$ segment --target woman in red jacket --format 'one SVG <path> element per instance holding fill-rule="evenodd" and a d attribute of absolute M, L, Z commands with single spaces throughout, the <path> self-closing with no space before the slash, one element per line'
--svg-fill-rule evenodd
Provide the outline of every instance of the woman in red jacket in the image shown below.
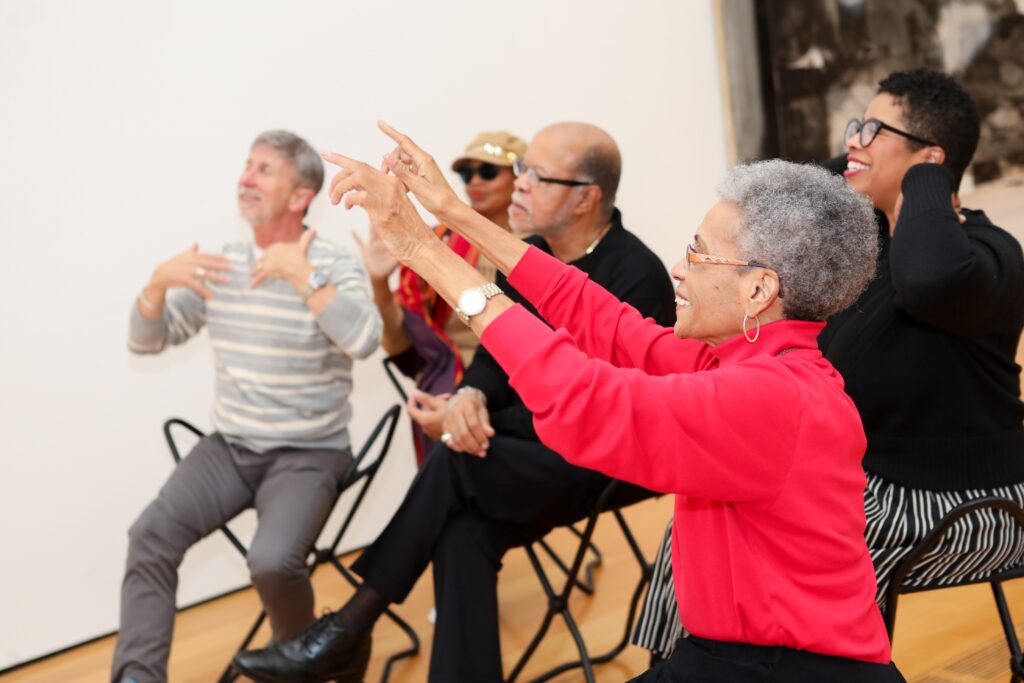
<path fill-rule="evenodd" d="M 823 319 L 854 301 L 873 273 L 877 243 L 870 203 L 822 169 L 776 161 L 734 168 L 720 189 L 721 200 L 708 213 L 672 274 L 679 281 L 675 330 L 659 327 L 588 280 L 585 275 L 526 245 L 488 222 L 456 199 L 433 160 L 406 137 L 384 126 L 400 146 L 384 160 L 393 176 L 338 155 L 324 155 L 342 167 L 330 186 L 332 201 L 363 207 L 388 248 L 446 298 L 510 375 L 511 383 L 533 413 L 538 436 L 568 461 L 655 490 L 676 494 L 673 556 L 680 613 L 690 636 L 682 640 L 671 660 L 639 677 L 644 681 L 899 681 L 875 597 L 874 573 L 863 535 L 864 430 L 839 376 L 816 348 Z M 437 240 L 404 195 L 404 184 L 430 212 L 478 247 L 556 330 L 515 305 Z M 529 152 L 518 170 L 524 187 L 526 173 L 545 180 L 545 169 L 531 167 Z M 576 189 L 533 182 L 534 191 L 572 192 Z"/>

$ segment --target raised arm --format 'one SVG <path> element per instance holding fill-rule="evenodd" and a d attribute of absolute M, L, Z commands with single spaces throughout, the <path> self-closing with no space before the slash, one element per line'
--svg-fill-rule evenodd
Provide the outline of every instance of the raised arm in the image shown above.
<path fill-rule="evenodd" d="M 801 398 L 795 379 L 776 368 L 778 361 L 772 358 L 710 371 L 655 377 L 636 369 L 617 368 L 582 354 L 565 331 L 552 331 L 519 306 L 494 319 L 481 338 L 483 343 L 510 374 L 511 383 L 533 413 L 536 432 L 543 442 L 570 462 L 657 491 L 746 504 L 767 503 L 775 497 L 786 479 L 796 444 Z M 759 425 L 771 425 L 772 440 L 769 446 Z"/>
<path fill-rule="evenodd" d="M 675 339 L 671 329 L 661 327 L 612 295 L 599 285 L 589 282 L 585 274 L 535 249 L 492 223 L 461 201 L 451 189 L 433 158 L 402 133 L 381 122 L 380 128 L 399 145 L 385 160 L 385 165 L 417 198 L 423 205 L 449 227 L 461 234 L 508 276 L 510 281 L 552 326 L 567 329 L 585 353 L 622 367 L 639 367 L 652 374 L 693 371 L 705 360 L 705 345 L 695 342 Z"/>
<path fill-rule="evenodd" d="M 947 169 L 937 164 L 918 164 L 907 171 L 902 182 L 903 203 L 894 229 L 890 255 L 890 266 L 897 306 L 915 318 L 953 333 L 968 336 L 987 331 L 988 327 L 1009 315 L 1013 306 L 1019 306 L 1021 289 L 1024 284 L 1024 261 L 1019 244 L 1008 234 L 992 226 L 982 214 L 968 214 L 963 225 L 952 205 L 952 177 Z"/>
<path fill-rule="evenodd" d="M 554 327 L 567 329 L 582 352 L 618 367 L 639 368 L 656 375 L 693 371 L 711 362 L 707 346 L 699 342 L 674 338 L 673 329 L 660 326 L 652 319 L 643 317 L 634 307 L 621 301 L 599 285 L 589 280 L 585 273 L 534 248 L 528 251 L 513 270 L 508 280 L 537 310 Z"/>

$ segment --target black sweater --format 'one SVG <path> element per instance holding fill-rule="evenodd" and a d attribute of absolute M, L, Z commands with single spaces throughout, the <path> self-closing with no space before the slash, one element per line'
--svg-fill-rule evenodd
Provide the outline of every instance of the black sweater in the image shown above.
<path fill-rule="evenodd" d="M 593 251 L 570 264 L 588 274 L 589 278 L 606 289 L 620 300 L 630 304 L 646 317 L 651 317 L 664 326 L 672 326 L 675 320 L 674 293 L 670 277 L 660 259 L 634 235 L 622 227 L 620 211 L 615 210 L 611 228 Z M 461 385 L 476 387 L 486 394 L 491 423 L 497 434 L 537 440 L 532 421 L 532 415 L 509 384 L 508 376 L 484 346 L 480 345 L 464 375 Z M 535 315 L 540 315 L 499 273 L 495 282 L 512 300 L 525 306 Z M 550 247 L 539 237 L 529 237 L 527 242 L 550 254 Z"/>
<path fill-rule="evenodd" d="M 1024 256 L 1018 242 L 979 211 L 963 211 L 967 221 L 961 225 L 951 206 L 952 176 L 937 164 L 919 164 L 909 170 L 902 181 L 903 205 L 892 239 L 884 216 L 880 216 L 881 251 L 877 275 L 854 305 L 832 317 L 818 339 L 821 349 L 846 380 L 846 389 L 860 411 L 868 438 L 864 469 L 906 487 L 934 490 L 993 488 L 1024 481 L 1024 406 L 1020 399 L 1020 369 L 1014 358 L 1024 323 Z"/>

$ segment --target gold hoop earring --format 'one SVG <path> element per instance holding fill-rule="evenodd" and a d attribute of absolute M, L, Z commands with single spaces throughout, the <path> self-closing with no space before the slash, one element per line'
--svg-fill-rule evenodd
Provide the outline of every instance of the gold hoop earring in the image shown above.
<path fill-rule="evenodd" d="M 745 313 L 742 323 L 742 330 L 745 340 L 749 343 L 753 344 L 758 340 L 759 336 L 760 328 L 758 316 L 754 315 L 753 317 L 756 327 L 752 337 L 748 333 L 747 325 L 750 316 Z"/>

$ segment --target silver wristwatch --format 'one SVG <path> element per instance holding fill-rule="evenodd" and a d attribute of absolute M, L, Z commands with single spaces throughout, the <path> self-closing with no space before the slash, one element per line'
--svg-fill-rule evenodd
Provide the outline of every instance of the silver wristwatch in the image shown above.
<path fill-rule="evenodd" d="M 309 276 L 306 287 L 302 293 L 303 297 L 307 299 L 318 290 L 328 284 L 328 278 L 321 270 L 313 270 Z"/>
<path fill-rule="evenodd" d="M 458 304 L 455 312 L 461 321 L 468 326 L 472 317 L 482 313 L 485 308 L 488 299 L 503 293 L 495 283 L 488 283 L 483 285 L 465 290 L 459 295 Z"/>

